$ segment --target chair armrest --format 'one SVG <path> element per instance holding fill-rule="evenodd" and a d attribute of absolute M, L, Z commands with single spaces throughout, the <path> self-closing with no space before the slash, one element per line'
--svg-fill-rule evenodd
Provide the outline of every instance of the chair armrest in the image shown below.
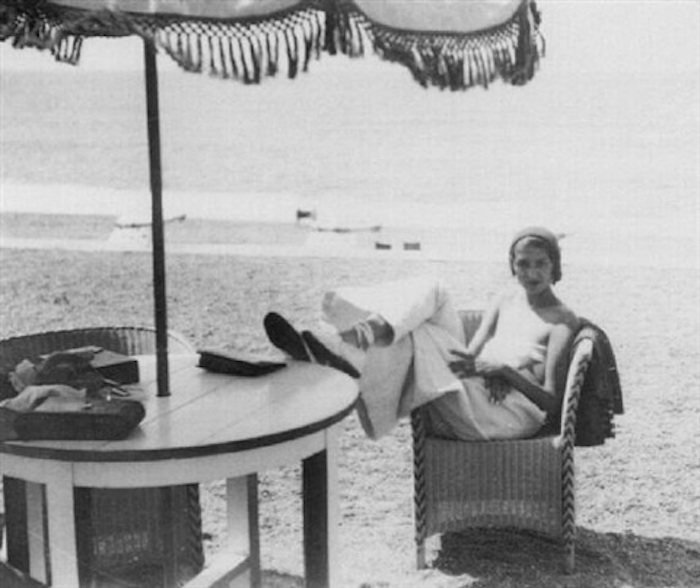
<path fill-rule="evenodd" d="M 425 541 L 427 537 L 427 499 L 425 463 L 426 445 L 427 440 L 425 416 L 423 407 L 418 407 L 411 412 L 411 424 L 413 440 L 413 453 L 414 511 L 415 539 L 417 547 L 417 566 L 420 570 L 426 567 L 425 552 Z"/>
<path fill-rule="evenodd" d="M 593 348 L 593 342 L 586 338 L 577 343 L 573 350 L 572 359 L 569 366 L 565 391 L 562 405 L 560 435 L 564 442 L 569 442 L 573 445 L 575 438 L 575 434 L 577 413 L 582 387 L 588 367 L 592 358 Z"/>
<path fill-rule="evenodd" d="M 425 417 L 423 413 L 423 407 L 418 407 L 412 411 L 410 417 L 414 451 L 423 451 L 427 436 Z"/>

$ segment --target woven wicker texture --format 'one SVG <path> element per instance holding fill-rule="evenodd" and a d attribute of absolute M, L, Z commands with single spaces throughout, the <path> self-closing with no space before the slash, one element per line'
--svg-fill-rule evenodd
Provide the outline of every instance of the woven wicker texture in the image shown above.
<path fill-rule="evenodd" d="M 142 576 L 144 567 L 152 570 L 151 580 L 157 582 L 169 560 L 165 539 L 165 518 L 172 518 L 171 534 L 178 579 L 182 581 L 195 575 L 202 567 L 204 561 L 201 531 L 201 512 L 198 486 L 194 484 L 163 488 L 125 489 L 75 489 L 76 522 L 81 585 L 96 587 L 104 585 L 140 585 L 130 583 L 135 572 Z M 153 354 L 156 350 L 156 330 L 146 327 L 100 327 L 40 333 L 0 340 L 0 367 L 12 367 L 25 358 L 31 359 L 54 351 L 92 345 L 127 355 Z M 8 518 L 8 560 L 17 569 L 28 571 L 27 537 L 22 513 L 26 511 L 25 484 L 20 479 L 3 478 L 6 510 L 14 515 Z M 173 354 L 194 353 L 194 347 L 181 335 L 171 331 L 168 335 L 168 351 Z M 164 510 L 166 504 L 170 504 L 168 517 Z"/>
<path fill-rule="evenodd" d="M 562 539 L 565 551 L 565 568 L 572 572 L 574 563 L 575 513 L 574 443 L 576 411 L 582 383 L 592 352 L 590 341 L 583 341 L 576 348 L 570 365 L 562 415 L 561 432 L 529 439 L 485 442 L 466 442 L 430 437 L 420 410 L 413 411 L 412 420 L 414 442 L 415 516 L 418 567 L 425 567 L 425 540 L 432 534 L 466 529 L 472 527 L 513 527 L 541 532 Z M 473 336 L 481 320 L 481 312 L 466 311 L 461 313 L 468 341 Z"/>
<path fill-rule="evenodd" d="M 426 440 L 426 492 L 429 497 L 427 513 L 427 533 L 458 530 L 466 526 L 516 526 L 557 535 L 561 528 L 561 468 L 557 449 L 550 437 L 519 442 L 503 441 L 488 443 L 466 443 L 457 441 L 430 439 Z"/>
<path fill-rule="evenodd" d="M 0 341 L 0 366 L 14 367 L 19 361 L 55 351 L 92 345 L 127 355 L 155 354 L 156 350 L 155 330 L 147 327 L 100 327 L 92 328 L 55 331 L 8 338 Z M 168 353 L 179 354 L 195 353 L 194 347 L 181 335 L 172 331 L 168 333 Z"/>

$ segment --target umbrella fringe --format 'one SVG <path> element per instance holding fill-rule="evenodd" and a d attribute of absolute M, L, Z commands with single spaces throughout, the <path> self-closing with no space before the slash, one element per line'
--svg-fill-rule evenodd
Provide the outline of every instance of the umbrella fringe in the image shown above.
<path fill-rule="evenodd" d="M 61 42 L 54 52 L 55 57 L 59 61 L 75 64 L 79 62 L 83 39 L 82 37 L 68 36 L 63 38 Z"/>
<path fill-rule="evenodd" d="M 365 29 L 367 24 L 371 22 L 357 10 L 352 2 L 343 2 L 343 0 L 336 0 L 331 6 L 326 8 L 325 16 L 326 20 L 323 50 L 334 56 L 339 52 L 350 57 L 360 57 L 364 55 L 364 42 L 363 37 L 367 34 Z"/>
<path fill-rule="evenodd" d="M 0 6 L 0 41 L 11 38 L 14 47 L 19 48 L 31 47 L 48 51 L 59 61 L 75 65 L 79 62 L 83 38 L 97 31 L 110 31 L 103 36 L 115 37 L 126 36 L 134 33 L 133 29 L 125 19 L 109 11 L 88 12 L 67 8 L 58 10 L 55 6 L 33 3 L 29 9 L 24 4 L 15 2 Z"/>
<path fill-rule="evenodd" d="M 247 59 L 246 51 L 247 45 L 245 41 L 240 38 L 236 38 L 237 44 L 238 53 L 240 57 L 240 61 L 242 72 L 242 81 L 246 84 L 251 84 L 251 73 L 250 71 L 251 67 Z"/>
<path fill-rule="evenodd" d="M 321 11 L 314 9 L 306 8 L 300 11 L 282 14 L 264 21 L 256 19 L 231 22 L 211 21 L 185 21 L 173 19 L 169 24 L 160 18 L 154 31 L 140 23 L 141 18 L 130 15 L 136 32 L 147 38 L 153 38 L 159 48 L 165 51 L 179 66 L 188 71 L 200 72 L 205 68 L 210 75 L 227 79 L 235 79 L 247 84 L 258 83 L 265 77 L 275 76 L 280 70 L 281 55 L 280 46 L 284 47 L 288 78 L 294 78 L 300 70 L 306 71 L 312 58 L 319 59 L 321 52 L 324 29 Z"/>
<path fill-rule="evenodd" d="M 286 45 L 288 64 L 288 76 L 291 80 L 296 77 L 298 70 L 298 64 L 296 40 L 292 30 L 284 30 Z"/>
<path fill-rule="evenodd" d="M 238 62 L 236 60 L 235 39 L 229 39 L 228 42 L 229 57 L 231 66 L 231 74 L 235 80 L 240 79 L 241 73 L 240 74 L 241 69 L 238 65 Z"/>
<path fill-rule="evenodd" d="M 0 15 L 0 40 L 4 41 L 11 37 L 13 47 L 20 49 L 30 47 L 49 51 L 59 61 L 74 64 L 78 62 L 82 43 L 81 38 L 74 35 L 66 34 L 59 25 L 53 22 L 47 15 L 42 12 L 41 18 L 33 19 L 11 7 L 3 6 Z"/>
<path fill-rule="evenodd" d="M 509 22 L 490 29 L 469 34 L 443 33 L 427 33 L 396 29 L 374 22 L 356 8 L 349 13 L 341 12 L 332 22 L 332 26 L 343 30 L 333 32 L 334 47 L 352 56 L 354 49 L 349 49 L 348 39 L 354 39 L 354 34 L 346 32 L 351 29 L 362 32 L 370 41 L 374 52 L 387 61 L 400 63 L 408 68 L 417 82 L 424 87 L 436 86 L 442 89 L 462 90 L 477 86 L 488 88 L 489 84 L 498 78 L 513 85 L 523 85 L 533 78 L 540 59 L 544 54 L 545 45 L 538 28 L 540 18 L 534 0 L 524 0 Z"/>
<path fill-rule="evenodd" d="M 252 64 L 253 76 L 251 81 L 258 84 L 261 80 L 261 76 L 262 68 L 261 63 L 263 60 L 263 52 L 258 36 L 252 36 L 249 40 L 249 47 L 248 47 L 251 58 Z"/>
<path fill-rule="evenodd" d="M 323 48 L 323 42 L 325 38 L 325 21 L 322 17 L 322 13 L 316 12 L 313 19 L 311 23 L 314 56 L 317 60 L 320 58 Z"/>
<path fill-rule="evenodd" d="M 279 54 L 278 50 L 277 37 L 268 35 L 265 39 L 267 55 L 268 55 L 266 75 L 273 78 L 277 73 L 278 67 Z"/>
<path fill-rule="evenodd" d="M 279 73 L 281 56 L 280 45 L 285 45 L 288 77 L 294 78 L 300 69 L 306 72 L 312 58 L 318 59 L 322 51 L 325 26 L 325 12 L 312 0 L 299 7 L 265 17 L 231 21 L 222 21 L 210 19 L 190 20 L 174 16 L 122 13 L 106 11 L 92 12 L 21 0 L 13 4 L 0 6 L 0 40 L 11 39 L 16 48 L 33 47 L 50 51 L 60 61 L 78 64 L 83 36 L 123 36 L 135 34 L 152 41 L 186 71 L 199 73 L 205 71 L 216 77 L 239 80 L 247 84 L 259 83 L 264 76 L 273 76 Z"/>
<path fill-rule="evenodd" d="M 368 48 L 384 60 L 404 64 L 420 85 L 460 91 L 477 85 L 486 88 L 497 78 L 514 85 L 523 85 L 532 78 L 545 51 L 544 40 L 539 32 L 540 18 L 534 0 L 524 0 L 508 22 L 490 29 L 469 33 L 420 32 L 392 28 L 372 20 L 360 10 L 353 0 L 307 0 L 287 10 L 261 17 L 234 20 L 192 19 L 171 15 L 128 14 L 107 11 L 93 12 L 26 0 L 10 0 L 0 8 L 0 41 L 10 38 L 16 47 L 34 47 L 50 50 L 57 60 L 75 64 L 79 61 L 83 36 L 123 36 L 136 34 L 153 42 L 182 68 L 192 72 L 206 71 L 213 76 L 241 81 L 246 84 L 259 83 L 263 77 L 274 76 L 279 72 L 282 60 L 286 60 L 287 76 L 293 79 L 300 71 L 307 71 L 312 58 L 318 59 L 322 53 L 341 54 L 351 57 L 362 57 Z"/>

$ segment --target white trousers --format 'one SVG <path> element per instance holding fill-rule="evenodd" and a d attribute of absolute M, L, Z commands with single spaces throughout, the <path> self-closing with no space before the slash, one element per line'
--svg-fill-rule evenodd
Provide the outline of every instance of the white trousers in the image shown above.
<path fill-rule="evenodd" d="M 469 440 L 525 437 L 534 434 L 544 422 L 544 413 L 519 392 L 513 390 L 501 404 L 493 404 L 483 378 L 476 377 L 461 381 L 449 369 L 448 362 L 454 358 L 450 351 L 454 349 L 465 350 L 463 325 L 449 293 L 438 280 L 422 277 L 365 287 L 342 288 L 325 294 L 322 308 L 324 320 L 341 333 L 374 313 L 381 315 L 394 329 L 394 342 L 386 347 L 373 346 L 367 351 L 359 382 L 362 402 L 360 414 L 366 433 L 376 440 L 391 431 L 401 418 L 409 415 L 414 408 L 428 403 L 429 425 L 437 435 Z"/>

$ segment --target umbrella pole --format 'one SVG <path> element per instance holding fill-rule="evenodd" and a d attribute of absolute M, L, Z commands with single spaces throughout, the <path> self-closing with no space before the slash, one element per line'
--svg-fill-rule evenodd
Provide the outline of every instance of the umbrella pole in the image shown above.
<path fill-rule="evenodd" d="M 152 211 L 153 281 L 156 336 L 157 380 L 157 396 L 170 396 L 169 384 L 167 334 L 167 309 L 164 236 L 162 193 L 162 181 L 158 91 L 156 50 L 152 41 L 144 40 L 144 50 L 147 114 L 147 123 L 149 150 L 149 162 Z"/>

